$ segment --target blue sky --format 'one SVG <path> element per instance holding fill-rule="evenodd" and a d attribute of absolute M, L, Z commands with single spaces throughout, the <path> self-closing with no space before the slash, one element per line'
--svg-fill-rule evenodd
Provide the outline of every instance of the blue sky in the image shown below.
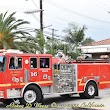
<path fill-rule="evenodd" d="M 110 11 L 110 0 L 43 0 L 44 17 L 43 22 L 44 20 L 44 26 L 53 25 L 49 28 L 54 28 L 58 30 L 56 33 L 57 34 L 62 36 L 65 34 L 61 31 L 68 27 L 68 23 L 70 23 L 72 22 L 80 26 L 86 25 L 87 28 L 86 33 L 86 37 L 90 37 L 97 41 L 105 39 L 110 38 L 110 14 L 107 12 Z M 32 28 L 39 28 L 39 13 L 35 13 L 35 16 L 30 14 L 24 14 L 25 11 L 29 11 L 37 9 L 38 11 L 39 7 L 39 0 L 0 0 L 0 12 L 10 11 L 8 12 L 10 13 L 16 11 L 16 17 L 19 18 L 17 19 L 22 18 L 32 23 L 27 27 Z M 50 31 L 48 28 L 43 31 L 47 31 L 51 33 L 51 29 Z"/>

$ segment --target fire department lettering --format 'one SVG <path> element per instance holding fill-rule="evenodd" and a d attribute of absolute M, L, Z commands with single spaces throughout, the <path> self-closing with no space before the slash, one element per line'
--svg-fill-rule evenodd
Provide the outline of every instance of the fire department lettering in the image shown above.
<path fill-rule="evenodd" d="M 19 78 L 15 77 L 14 78 L 13 76 L 12 81 L 18 83 L 19 82 Z"/>
<path fill-rule="evenodd" d="M 23 82 L 23 77 L 18 78 L 16 77 L 12 77 L 12 81 L 18 83 L 19 82 Z"/>
<path fill-rule="evenodd" d="M 38 76 L 37 72 L 31 72 L 31 76 Z"/>

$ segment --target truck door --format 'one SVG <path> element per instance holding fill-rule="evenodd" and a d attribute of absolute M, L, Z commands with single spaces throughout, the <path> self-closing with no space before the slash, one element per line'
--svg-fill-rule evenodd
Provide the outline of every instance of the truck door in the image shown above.
<path fill-rule="evenodd" d="M 23 83 L 24 81 L 23 77 L 24 78 L 23 70 L 24 72 L 23 67 L 23 61 L 22 57 L 10 56 L 8 60 L 9 64 L 8 62 L 8 66 L 7 69 L 8 67 L 7 72 L 7 83 L 10 84 L 11 84 L 11 88 L 20 88 L 20 83 Z"/>
<path fill-rule="evenodd" d="M 39 79 L 42 84 L 47 84 L 45 85 L 50 84 L 52 83 L 52 65 L 51 61 L 52 63 L 51 58 L 47 57 L 40 57 L 39 60 L 39 65 L 40 63 L 39 68 Z"/>
<path fill-rule="evenodd" d="M 6 70 L 5 66 L 6 62 L 6 57 L 2 55 L 0 55 L 0 91 L 5 90 L 6 86 Z M 2 92 L 0 94 L 0 98 L 3 97 Z"/>
<path fill-rule="evenodd" d="M 30 67 L 30 82 L 35 82 L 39 81 L 38 67 L 38 58 L 36 57 L 30 57 L 30 62 L 29 67 L 30 65 L 29 69 Z"/>

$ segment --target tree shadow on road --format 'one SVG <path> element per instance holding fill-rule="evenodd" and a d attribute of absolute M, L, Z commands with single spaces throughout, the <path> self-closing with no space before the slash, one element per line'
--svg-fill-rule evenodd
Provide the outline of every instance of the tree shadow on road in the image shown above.
<path fill-rule="evenodd" d="M 62 103 L 74 100 L 84 100 L 82 99 L 81 98 L 77 96 L 78 97 L 74 96 L 76 97 L 63 97 L 65 96 L 62 97 L 58 96 L 56 97 L 44 98 L 43 104 L 49 105 L 50 104 L 54 102 L 57 103 L 61 103 L 62 101 Z"/>
<path fill-rule="evenodd" d="M 55 97 L 56 96 L 52 97 L 44 98 L 43 105 L 49 105 L 53 103 L 53 102 L 57 103 L 55 104 L 62 103 L 74 100 L 81 100 L 81 98 L 79 97 L 63 97 L 57 96 Z M 0 108 L 6 108 L 6 105 L 2 103 L 0 103 Z"/>

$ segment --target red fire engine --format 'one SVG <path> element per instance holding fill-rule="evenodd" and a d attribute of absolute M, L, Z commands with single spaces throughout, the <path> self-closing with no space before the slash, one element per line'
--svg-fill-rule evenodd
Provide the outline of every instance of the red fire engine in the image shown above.
<path fill-rule="evenodd" d="M 62 96 L 70 96 L 71 94 L 78 93 L 83 99 L 83 97 L 88 98 L 93 98 L 94 96 L 98 96 L 99 89 L 110 88 L 110 65 L 108 61 L 106 59 L 102 60 L 101 59 L 97 60 L 79 60 L 67 63 L 64 59 L 58 58 L 52 58 L 52 55 L 48 54 L 34 54 L 22 53 L 18 51 L 11 51 L 11 53 L 7 50 L 8 51 L 1 52 L 0 55 L 0 97 L 1 101 L 7 104 L 11 102 L 12 102 L 13 99 L 19 99 L 21 104 L 26 105 L 26 103 L 30 103 L 33 104 L 36 102 L 42 102 L 43 98 L 43 95 L 50 94 L 58 94 Z"/>

